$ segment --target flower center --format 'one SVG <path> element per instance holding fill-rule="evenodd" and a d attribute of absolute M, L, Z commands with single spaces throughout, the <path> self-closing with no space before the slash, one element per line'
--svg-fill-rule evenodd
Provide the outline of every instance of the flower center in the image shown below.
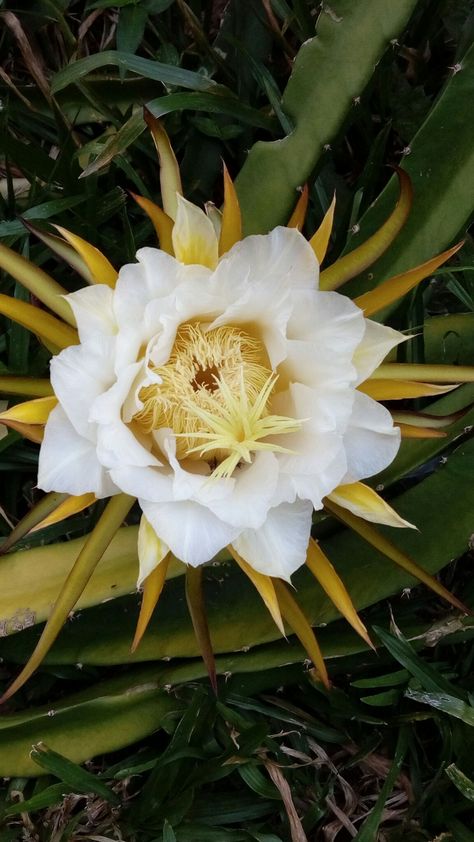
<path fill-rule="evenodd" d="M 175 432 L 178 458 L 204 459 L 213 467 L 213 477 L 229 477 L 241 461 L 250 462 L 252 453 L 261 450 L 287 451 L 267 438 L 296 431 L 300 428 L 302 422 L 295 419 L 270 414 L 271 397 L 278 377 L 269 367 L 263 344 L 239 328 L 225 326 L 206 331 L 206 324 L 188 324 L 180 326 L 168 363 L 151 369 L 161 382 L 143 386 L 138 395 L 144 407 L 133 417 L 148 432 L 168 427 Z"/>

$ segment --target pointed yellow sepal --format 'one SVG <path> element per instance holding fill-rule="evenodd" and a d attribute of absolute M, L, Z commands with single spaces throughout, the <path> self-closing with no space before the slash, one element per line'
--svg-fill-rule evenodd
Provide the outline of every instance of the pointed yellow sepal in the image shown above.
<path fill-rule="evenodd" d="M 67 291 L 45 272 L 25 258 L 4 245 L 0 243 L 0 267 L 24 286 L 38 299 L 68 324 L 75 327 L 75 320 L 70 305 L 63 297 Z"/>
<path fill-rule="evenodd" d="M 400 550 L 390 541 L 378 532 L 372 525 L 339 506 L 332 501 L 325 499 L 325 508 L 364 539 L 368 543 L 412 576 L 425 584 L 436 593 L 464 613 L 470 613 L 468 608 L 433 577 L 417 564 L 407 555 Z"/>
<path fill-rule="evenodd" d="M 62 588 L 39 640 L 27 663 L 20 673 L 0 699 L 0 704 L 7 700 L 20 689 L 40 665 L 56 639 L 61 629 L 85 588 L 94 570 L 134 502 L 134 498 L 124 494 L 120 494 L 111 498 L 101 517 L 87 539 L 73 567 Z"/>
<path fill-rule="evenodd" d="M 166 214 L 174 220 L 176 219 L 177 209 L 177 194 L 183 194 L 179 167 L 168 136 L 160 121 L 156 118 L 145 107 L 144 112 L 144 118 L 147 125 L 151 132 L 158 155 L 160 167 L 160 180 L 163 209 Z"/>
<path fill-rule="evenodd" d="M 45 397 L 53 394 L 53 390 L 49 380 L 40 378 L 22 377 L 7 375 L 5 376 L 0 376 L 0 393 L 32 397 Z"/>
<path fill-rule="evenodd" d="M 44 425 L 31 425 L 13 420 L 7 420 L 3 422 L 4 426 L 19 433 L 24 438 L 36 444 L 41 444 L 44 437 Z"/>
<path fill-rule="evenodd" d="M 86 263 L 82 258 L 70 244 L 60 237 L 52 234 L 41 229 L 32 224 L 29 220 L 21 219 L 27 229 L 48 246 L 49 249 L 67 263 L 89 284 L 94 284 L 94 279 Z M 75 324 L 75 321 L 71 321 L 70 324 Z M 63 294 L 66 294 L 66 290 L 63 290 Z"/>
<path fill-rule="evenodd" d="M 308 185 L 305 184 L 301 192 L 301 194 L 287 224 L 287 228 L 296 228 L 301 232 L 303 228 L 307 211 L 309 199 L 309 192 Z"/>
<path fill-rule="evenodd" d="M 194 568 L 188 565 L 186 568 L 185 581 L 186 599 L 196 638 L 204 663 L 206 667 L 213 691 L 217 696 L 217 680 L 214 654 L 207 620 L 202 583 L 202 567 Z"/>
<path fill-rule="evenodd" d="M 399 422 L 395 422 L 395 424 L 400 430 L 402 438 L 419 439 L 425 439 L 444 438 L 448 435 L 446 432 L 438 429 L 433 429 Z"/>
<path fill-rule="evenodd" d="M 440 395 L 450 392 L 454 389 L 459 388 L 457 384 L 440 385 L 421 382 L 417 381 L 382 379 L 370 379 L 365 381 L 356 388 L 360 391 L 377 401 L 384 401 L 408 399 Z"/>
<path fill-rule="evenodd" d="M 77 331 L 72 327 L 39 308 L 21 300 L 15 299 L 0 293 L 0 313 L 13 320 L 37 335 L 44 343 L 57 349 L 63 349 L 71 345 L 79 343 Z"/>
<path fill-rule="evenodd" d="M 400 299 L 449 259 L 462 247 L 464 240 L 449 249 L 420 265 L 410 270 L 388 279 L 370 291 L 354 299 L 354 303 L 364 311 L 364 315 L 368 317 Z"/>
<path fill-rule="evenodd" d="M 313 631 L 308 621 L 300 607 L 289 591 L 286 585 L 280 579 L 275 579 L 274 584 L 276 593 L 282 614 L 284 618 L 293 631 L 297 636 L 315 667 L 319 677 L 325 687 L 329 689 L 330 683 L 328 674 L 320 648 Z"/>
<path fill-rule="evenodd" d="M 333 225 L 336 202 L 336 195 L 334 194 L 331 204 L 326 213 L 318 229 L 308 242 L 312 248 L 320 265 L 324 261 L 329 243 Z"/>
<path fill-rule="evenodd" d="M 438 429 L 450 426 L 463 417 L 473 406 L 473 403 L 454 413 L 446 415 L 435 415 L 405 410 L 391 410 L 392 417 L 395 423 L 431 429 Z"/>
<path fill-rule="evenodd" d="M 285 631 L 276 593 L 273 579 L 269 576 L 260 573 L 253 569 L 237 552 L 230 544 L 228 550 L 234 559 L 256 588 L 281 634 L 285 637 Z"/>
<path fill-rule="evenodd" d="M 383 380 L 388 379 L 392 380 L 429 381 L 433 383 L 445 384 L 474 382 L 474 366 L 459 365 L 395 363 L 383 363 L 371 374 L 371 379 Z"/>
<path fill-rule="evenodd" d="M 411 181 L 407 173 L 396 167 L 400 185 L 399 198 L 395 209 L 379 230 L 364 243 L 339 259 L 332 265 L 322 272 L 320 279 L 320 290 L 334 290 L 373 264 L 389 247 L 407 220 L 411 209 L 413 198 L 413 191 Z"/>
<path fill-rule="evenodd" d="M 147 628 L 164 586 L 167 574 L 171 554 L 169 552 L 158 564 L 145 579 L 143 583 L 143 594 L 141 606 L 134 637 L 131 647 L 131 652 L 134 653 L 139 645 Z"/>
<path fill-rule="evenodd" d="M 85 494 L 69 497 L 58 505 L 54 510 L 38 523 L 30 530 L 32 533 L 40 530 L 60 522 L 84 510 L 90 506 L 97 500 L 93 493 L 85 493 Z"/>
<path fill-rule="evenodd" d="M 341 485 L 328 495 L 328 499 L 359 517 L 372 522 L 398 528 L 416 528 L 414 525 L 400 517 L 396 511 L 384 501 L 374 489 L 360 482 L 356 482 L 351 484 Z"/>
<path fill-rule="evenodd" d="M 160 207 L 150 200 L 145 197 L 135 194 L 130 191 L 130 195 L 145 212 L 150 219 L 154 227 L 159 243 L 161 249 L 171 255 L 174 255 L 172 240 L 173 221 Z"/>
<path fill-rule="evenodd" d="M 41 443 L 44 435 L 44 427 L 51 411 L 56 406 L 58 402 L 55 396 L 40 398 L 17 405 L 0 413 L 0 422 L 6 426 L 18 432 L 25 438 L 36 443 Z"/>
<path fill-rule="evenodd" d="M 311 538 L 309 543 L 306 561 L 307 566 L 333 603 L 342 615 L 369 646 L 374 648 L 365 626 L 360 619 L 349 595 L 342 581 L 330 561 L 316 542 Z"/>
<path fill-rule="evenodd" d="M 43 425 L 47 422 L 49 415 L 53 408 L 57 405 L 58 401 L 54 395 L 49 397 L 44 397 L 18 404 L 0 413 L 0 420 L 4 423 L 11 420 L 27 424 L 38 425 Z"/>
<path fill-rule="evenodd" d="M 223 255 L 242 238 L 242 226 L 240 206 L 236 191 L 232 180 L 228 172 L 227 168 L 224 163 L 224 201 L 222 215 L 218 249 L 219 255 Z"/>
<path fill-rule="evenodd" d="M 116 270 L 102 252 L 82 238 L 59 225 L 55 225 L 55 227 L 64 238 L 76 251 L 86 264 L 92 276 L 94 283 L 99 284 L 105 284 L 114 289 L 118 275 Z"/>

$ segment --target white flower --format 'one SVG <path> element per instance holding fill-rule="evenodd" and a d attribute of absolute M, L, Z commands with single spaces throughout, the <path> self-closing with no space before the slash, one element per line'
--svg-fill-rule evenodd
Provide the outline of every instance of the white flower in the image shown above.
<path fill-rule="evenodd" d="M 340 486 L 371 476 L 390 464 L 399 448 L 400 434 L 386 408 L 356 389 L 377 367 L 390 349 L 406 338 L 396 331 L 365 319 L 361 310 L 342 294 L 318 291 L 318 265 L 312 249 L 298 230 L 279 227 L 267 235 L 245 237 L 217 262 L 216 233 L 203 212 L 181 198 L 173 234 L 176 258 L 155 248 L 144 248 L 137 253 L 137 263 L 122 267 L 115 290 L 105 285 L 90 286 L 68 296 L 77 321 L 81 344 L 64 349 L 51 363 L 51 379 L 59 404 L 49 417 L 40 454 L 39 487 L 77 495 L 92 491 L 99 498 L 123 492 L 137 497 L 145 517 L 160 540 L 158 563 L 168 549 L 191 566 L 200 566 L 229 544 L 258 572 L 286 579 L 305 561 L 313 509 L 321 509 L 323 498 Z M 150 554 L 142 550 L 139 582 L 151 571 Z M 188 262 L 202 252 L 206 257 L 198 264 Z"/>

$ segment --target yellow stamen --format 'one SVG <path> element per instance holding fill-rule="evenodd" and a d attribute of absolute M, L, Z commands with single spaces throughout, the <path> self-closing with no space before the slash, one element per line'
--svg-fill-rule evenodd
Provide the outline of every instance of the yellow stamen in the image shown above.
<path fill-rule="evenodd" d="M 133 417 L 147 432 L 168 427 L 175 433 L 178 459 L 188 458 L 207 461 L 213 469 L 211 476 L 215 478 L 229 477 L 241 462 L 251 463 L 253 453 L 262 450 L 291 452 L 274 441 L 273 437 L 299 430 L 302 420 L 271 414 L 271 397 L 279 376 L 270 369 L 263 344 L 240 328 L 229 326 L 206 330 L 206 324 L 183 324 L 178 332 L 170 358 L 166 365 L 152 369 L 155 382 L 142 388 L 139 395 L 144 407 Z"/>

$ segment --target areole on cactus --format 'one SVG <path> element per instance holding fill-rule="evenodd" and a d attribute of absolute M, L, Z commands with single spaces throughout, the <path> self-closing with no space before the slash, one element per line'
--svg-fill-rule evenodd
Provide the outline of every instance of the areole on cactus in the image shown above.
<path fill-rule="evenodd" d="M 305 563 L 344 617 L 369 644 L 370 639 L 339 576 L 311 534 L 312 511 L 325 508 L 462 611 L 464 607 L 444 587 L 384 538 L 372 524 L 411 527 L 369 486 L 361 482 L 392 463 L 402 437 L 440 437 L 451 420 L 387 408 L 380 402 L 438 395 L 474 378 L 474 368 L 383 363 L 388 353 L 410 337 L 367 318 L 407 293 L 457 251 L 459 244 L 415 268 L 390 279 L 353 301 L 335 290 L 372 263 L 385 251 L 405 222 L 411 207 L 411 181 L 400 169 L 400 199 L 387 221 L 368 241 L 321 272 L 332 229 L 334 201 L 309 243 L 302 235 L 308 197 L 304 189 L 287 226 L 243 239 L 238 197 L 225 168 L 223 212 L 208 204 L 205 212 L 183 197 L 178 165 L 163 126 L 148 114 L 146 118 L 160 158 L 162 208 L 142 196 L 131 195 L 152 220 L 160 245 L 139 250 L 136 262 L 116 270 L 98 249 L 58 225 L 59 237 L 30 227 L 49 247 L 74 267 L 87 285 L 68 296 L 46 273 L 0 245 L 0 265 L 23 284 L 52 312 L 0 295 L 0 311 L 36 333 L 52 353 L 51 382 L 3 377 L 3 390 L 33 398 L 1 413 L 0 421 L 40 445 L 38 486 L 48 493 L 5 542 L 4 551 L 29 530 L 57 522 L 103 498 L 111 498 L 64 585 L 31 659 L 3 697 L 9 698 L 41 663 L 103 554 L 136 499 L 142 511 L 138 540 L 138 583 L 144 591 L 133 647 L 139 644 L 162 591 L 172 556 L 186 563 L 186 595 L 196 635 L 213 684 L 215 669 L 201 586 L 202 567 L 225 547 L 258 591 L 282 635 L 289 626 L 303 642 L 321 680 L 328 685 L 327 672 L 314 633 L 285 581 Z"/>

